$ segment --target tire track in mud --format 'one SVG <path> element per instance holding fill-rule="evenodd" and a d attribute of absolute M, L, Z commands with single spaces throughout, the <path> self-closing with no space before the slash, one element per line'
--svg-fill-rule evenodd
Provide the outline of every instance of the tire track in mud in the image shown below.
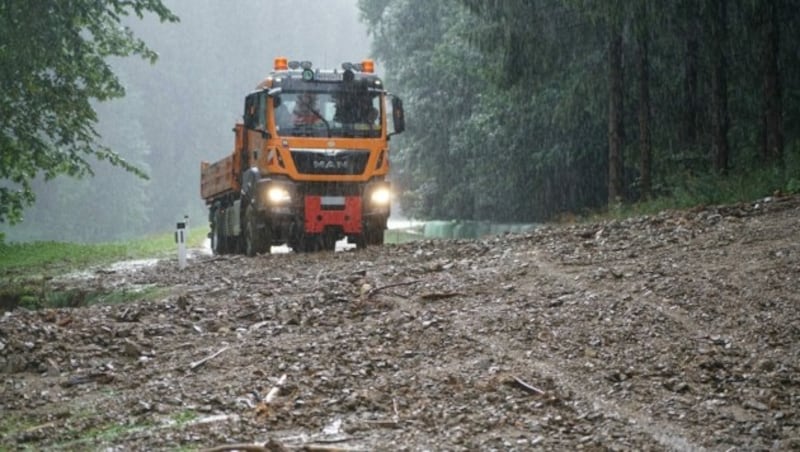
<path fill-rule="evenodd" d="M 678 347 L 667 346 L 664 358 L 646 357 L 645 361 L 637 360 L 635 365 L 653 368 L 652 363 L 664 361 L 678 366 L 679 381 L 688 377 L 681 365 L 695 368 L 717 362 L 700 350 L 712 343 L 723 346 L 740 359 L 751 360 L 769 350 L 761 341 L 754 342 L 752 333 L 761 329 L 760 317 L 743 315 L 737 309 L 765 296 L 765 292 L 774 293 L 787 303 L 796 298 L 796 285 L 786 273 L 776 282 L 775 275 L 763 274 L 764 268 L 799 268 L 786 263 L 797 260 L 798 223 L 795 219 L 798 211 L 794 209 L 780 214 L 780 221 L 754 219 L 750 221 L 724 220 L 717 229 L 704 232 L 682 247 L 653 255 L 637 256 L 613 263 L 617 270 L 599 276 L 595 273 L 605 262 L 592 265 L 555 264 L 534 246 L 522 252 L 538 270 L 545 285 L 523 277 L 519 290 L 547 290 L 551 286 L 558 287 L 543 296 L 542 305 L 555 302 L 565 319 L 589 319 L 587 313 L 594 304 L 598 311 L 622 306 L 624 313 L 613 319 L 610 328 L 623 329 L 627 327 L 644 330 L 643 325 L 660 317 L 668 321 L 660 326 L 661 340 L 671 338 Z M 559 379 L 568 390 L 633 422 L 637 430 L 645 432 L 664 447 L 676 450 L 703 450 L 702 446 L 693 441 L 707 442 L 715 433 L 703 425 L 702 404 L 713 401 L 713 386 L 698 383 L 701 392 L 695 394 L 695 405 L 688 409 L 699 429 L 683 421 L 684 426 L 646 414 L 652 404 L 657 411 L 673 397 L 668 393 L 660 397 L 656 394 L 620 402 L 607 397 L 578 365 L 562 368 L 569 360 L 562 355 L 555 359 L 532 360 L 530 366 L 546 376 Z M 717 407 L 712 420 L 738 420 L 754 395 L 764 383 L 745 384 L 746 392 L 735 392 L 728 404 Z M 728 237 L 770 237 L 755 247 L 746 247 Z M 501 334 L 493 338 L 513 349 L 521 341 L 513 334 Z M 562 338 L 587 337 L 579 332 L 573 333 L 562 326 Z M 655 277 L 642 265 L 656 265 L 652 270 L 666 273 Z M 777 312 L 770 305 L 762 311 L 768 318 Z M 696 299 L 698 294 L 716 296 L 720 299 Z M 602 323 L 589 320 L 588 327 L 603 327 Z M 566 302 L 557 298 L 560 291 L 568 294 Z M 692 263 L 703 272 L 697 274 L 687 265 Z M 639 318 L 630 322 L 623 320 L 631 314 Z M 500 317 L 501 313 L 488 310 L 487 315 Z M 703 397 L 703 390 L 712 390 L 708 397 Z M 580 302 L 594 296 L 596 301 Z M 782 315 L 792 315 L 791 308 Z M 542 313 L 540 309 L 529 314 Z"/>
<path fill-rule="evenodd" d="M 682 451 L 698 451 L 706 449 L 693 441 L 690 434 L 678 425 L 658 420 L 646 414 L 649 408 L 633 401 L 616 401 L 604 395 L 600 388 L 592 388 L 593 384 L 590 378 L 581 378 L 574 370 L 580 368 L 576 365 L 571 369 L 562 368 L 559 364 L 564 362 L 562 358 L 551 359 L 539 357 L 531 359 L 521 359 L 531 350 L 522 347 L 517 338 L 507 333 L 499 332 L 493 336 L 472 336 L 472 340 L 485 347 L 495 350 L 505 350 L 504 358 L 514 362 L 515 367 L 531 369 L 544 378 L 554 381 L 563 391 L 572 395 L 576 400 L 578 405 L 584 405 L 602 411 L 606 417 L 621 419 L 635 431 L 646 434 L 658 444 L 671 450 Z M 529 290 L 536 292 L 553 285 L 559 286 L 553 293 L 566 292 L 585 295 L 587 291 L 581 280 L 586 278 L 586 273 L 581 272 L 569 273 L 542 258 L 539 251 L 533 249 L 527 253 L 530 263 L 535 266 L 537 273 L 533 282 L 527 276 L 517 291 Z M 686 331 L 693 332 L 704 330 L 701 326 L 678 308 L 674 310 L 666 309 L 652 301 L 639 298 L 636 302 L 667 317 Z M 505 317 L 507 307 L 498 310 L 497 306 L 484 310 L 485 318 L 500 321 Z M 482 324 L 486 322 L 473 318 L 466 320 Z M 464 335 L 468 334 L 469 328 L 460 331 Z M 546 280 L 544 285 L 539 283 Z"/>
<path fill-rule="evenodd" d="M 688 312 L 683 308 L 674 304 L 667 306 L 649 299 L 657 295 L 650 289 L 636 297 L 636 303 L 647 307 L 668 318 L 679 325 L 688 332 L 706 331 L 710 326 L 700 324 L 692 318 Z M 584 284 L 576 282 L 576 277 L 580 278 L 582 282 L 590 276 L 583 272 L 570 273 L 545 260 L 538 251 L 532 251 L 530 255 L 533 262 L 543 271 L 545 275 L 557 281 L 561 284 L 575 288 L 579 291 L 586 291 Z M 603 283 L 601 279 L 587 284 L 596 284 L 595 291 L 603 289 L 613 293 L 618 289 L 613 285 Z M 662 297 L 659 301 L 663 303 L 670 303 Z"/>

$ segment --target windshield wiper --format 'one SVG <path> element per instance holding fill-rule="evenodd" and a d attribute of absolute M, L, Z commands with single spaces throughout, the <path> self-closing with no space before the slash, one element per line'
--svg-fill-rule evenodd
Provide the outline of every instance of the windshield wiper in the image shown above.
<path fill-rule="evenodd" d="M 305 101 L 299 100 L 298 102 L 308 111 L 309 111 L 322 121 L 326 127 L 327 131 L 327 135 L 330 139 L 331 135 L 331 127 L 328 120 L 326 120 L 324 116 L 311 105 L 311 103 Z"/>
<path fill-rule="evenodd" d="M 316 109 L 310 108 L 310 111 L 322 121 L 325 125 L 327 130 L 327 135 L 329 139 L 332 135 L 331 131 L 331 127 L 329 123 Z"/>

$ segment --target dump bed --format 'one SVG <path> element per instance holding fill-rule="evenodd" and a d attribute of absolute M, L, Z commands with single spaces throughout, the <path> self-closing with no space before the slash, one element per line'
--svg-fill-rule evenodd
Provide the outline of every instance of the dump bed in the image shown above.
<path fill-rule="evenodd" d="M 243 124 L 239 123 L 234 127 L 235 137 L 235 147 L 231 154 L 215 163 L 201 162 L 201 197 L 205 200 L 206 204 L 210 204 L 219 197 L 231 193 L 237 193 L 240 189 L 241 151 L 243 148 L 243 140 L 244 128 Z"/>
<path fill-rule="evenodd" d="M 214 163 L 201 162 L 201 196 L 207 203 L 211 203 L 216 197 L 229 193 L 239 191 L 239 186 L 238 177 L 235 177 L 234 154 Z"/>

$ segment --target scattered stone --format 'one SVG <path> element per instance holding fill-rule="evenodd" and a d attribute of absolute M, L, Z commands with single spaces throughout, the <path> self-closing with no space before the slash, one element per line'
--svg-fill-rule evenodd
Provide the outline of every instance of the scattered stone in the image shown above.
<path fill-rule="evenodd" d="M 142 450 L 201 449 L 241 442 L 263 445 L 267 434 L 290 451 L 312 446 L 358 450 L 717 450 L 791 450 L 797 443 L 797 364 L 800 360 L 796 321 L 800 316 L 796 293 L 800 293 L 800 197 L 765 203 L 710 207 L 587 224 L 548 226 L 523 234 L 459 241 L 423 241 L 336 253 L 195 257 L 184 272 L 168 259 L 143 268 L 102 271 L 56 281 L 64 290 L 112 287 L 119 291 L 154 286 L 164 290 L 164 299 L 43 311 L 16 310 L 0 314 L 0 410 L 3 420 L 1 450 L 108 449 Z M 287 376 L 265 417 L 254 413 L 281 375 Z M 512 375 L 525 384 L 504 384 Z"/>

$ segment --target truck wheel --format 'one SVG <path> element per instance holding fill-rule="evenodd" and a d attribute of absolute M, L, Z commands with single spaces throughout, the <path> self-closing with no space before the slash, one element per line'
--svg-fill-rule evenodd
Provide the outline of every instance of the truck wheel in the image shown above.
<path fill-rule="evenodd" d="M 210 244 L 213 255 L 218 255 L 222 253 L 220 253 L 219 242 L 220 240 L 218 227 L 213 226 L 211 231 Z"/>
<path fill-rule="evenodd" d="M 322 247 L 322 238 L 318 235 L 307 235 L 305 238 L 305 246 L 306 252 L 310 253 L 319 251 Z"/>
<path fill-rule="evenodd" d="M 335 251 L 336 241 L 336 235 L 332 233 L 323 233 L 320 238 L 321 244 L 321 249 L 327 251 Z"/>
<path fill-rule="evenodd" d="M 369 245 L 384 245 L 384 230 L 380 229 L 371 229 L 366 232 L 367 240 Z"/>
<path fill-rule="evenodd" d="M 221 229 L 222 220 L 222 216 L 220 212 L 217 212 L 215 215 L 214 224 L 212 228 L 211 246 L 213 254 L 217 255 L 226 254 L 228 251 L 226 245 L 226 237 Z"/>
<path fill-rule="evenodd" d="M 245 241 L 244 245 L 246 255 L 250 257 L 267 252 L 269 248 L 271 240 L 269 236 L 269 226 L 259 228 L 258 221 L 258 214 L 256 210 L 253 206 L 248 206 L 245 215 Z"/>
<path fill-rule="evenodd" d="M 362 234 L 355 236 L 355 240 L 356 248 L 359 249 L 365 249 L 368 245 L 368 243 L 366 231 L 362 231 Z"/>
<path fill-rule="evenodd" d="M 294 253 L 314 252 L 318 251 L 321 247 L 321 240 L 319 236 L 310 234 L 301 233 L 299 237 L 296 242 L 292 246 Z"/>
<path fill-rule="evenodd" d="M 378 246 L 384 244 L 384 229 L 377 229 L 370 227 L 364 227 L 361 234 L 356 238 L 355 242 L 358 249 L 362 249 L 371 246 Z"/>

